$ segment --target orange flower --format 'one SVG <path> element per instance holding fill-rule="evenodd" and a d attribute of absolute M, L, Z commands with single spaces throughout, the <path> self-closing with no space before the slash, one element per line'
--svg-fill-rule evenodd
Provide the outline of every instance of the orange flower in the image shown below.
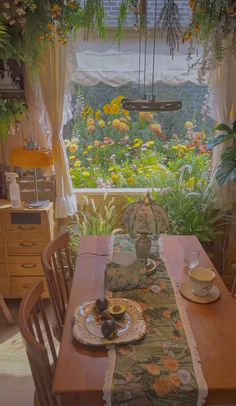
<path fill-rule="evenodd" d="M 146 367 L 147 371 L 152 375 L 158 375 L 160 374 L 160 370 L 159 366 L 153 363 L 149 364 Z"/>
<path fill-rule="evenodd" d="M 156 392 L 158 396 L 163 396 L 168 394 L 171 390 L 171 385 L 169 381 L 164 377 L 161 378 L 157 380 L 156 380 L 153 386 L 154 391 Z"/>
<path fill-rule="evenodd" d="M 148 305 L 144 302 L 140 302 L 139 304 L 144 312 L 146 310 L 148 309 Z"/>
<path fill-rule="evenodd" d="M 182 320 L 178 320 L 175 324 L 176 329 L 183 329 L 183 325 L 181 321 Z"/>
<path fill-rule="evenodd" d="M 166 309 L 168 310 L 164 310 L 163 313 L 163 317 L 167 318 L 165 319 L 170 319 L 171 317 L 171 313 L 170 309 Z"/>
<path fill-rule="evenodd" d="M 166 284 L 162 279 L 159 284 L 159 286 L 161 289 L 165 289 L 166 288 Z"/>
<path fill-rule="evenodd" d="M 131 345 L 129 346 L 125 346 L 121 347 L 120 346 L 118 350 L 121 355 L 127 355 L 135 352 L 135 348 Z"/>
<path fill-rule="evenodd" d="M 179 368 L 179 364 L 177 360 L 175 358 L 171 357 L 167 357 L 164 361 L 164 365 L 167 370 L 173 371 L 175 372 Z"/>
<path fill-rule="evenodd" d="M 180 387 L 181 383 L 181 381 L 178 375 L 173 373 L 169 375 L 169 379 L 170 383 L 174 385 L 176 388 Z"/>

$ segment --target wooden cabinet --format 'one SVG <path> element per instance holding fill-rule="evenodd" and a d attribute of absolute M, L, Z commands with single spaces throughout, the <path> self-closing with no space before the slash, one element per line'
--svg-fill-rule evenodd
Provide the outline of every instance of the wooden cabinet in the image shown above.
<path fill-rule="evenodd" d="M 34 283 L 43 278 L 45 284 L 45 288 L 47 288 L 41 261 L 41 254 L 45 246 L 53 237 L 54 224 L 53 211 L 53 206 L 51 202 L 47 208 L 35 209 L 28 209 L 23 207 L 18 209 L 12 209 L 8 204 L 0 203 L 0 292 L 4 297 L 11 298 L 21 298 Z"/>

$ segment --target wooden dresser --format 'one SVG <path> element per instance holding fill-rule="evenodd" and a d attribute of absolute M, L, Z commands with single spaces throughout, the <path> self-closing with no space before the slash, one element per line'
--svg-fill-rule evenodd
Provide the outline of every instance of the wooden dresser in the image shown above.
<path fill-rule="evenodd" d="M 0 292 L 6 298 L 19 298 L 23 297 L 29 288 L 38 280 L 44 279 L 45 284 L 45 288 L 47 288 L 43 270 L 41 263 L 41 254 L 44 247 L 53 237 L 54 222 L 53 215 L 53 205 L 51 202 L 47 208 L 37 209 L 28 209 L 23 207 L 18 209 L 13 209 L 7 204 L 0 201 L 0 280 Z"/>

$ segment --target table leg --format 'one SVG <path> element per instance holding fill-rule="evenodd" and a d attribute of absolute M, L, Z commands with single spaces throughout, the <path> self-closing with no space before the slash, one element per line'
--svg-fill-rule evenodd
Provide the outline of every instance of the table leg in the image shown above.
<path fill-rule="evenodd" d="M 10 325 L 15 323 L 14 322 L 14 321 L 10 312 L 6 304 L 4 299 L 0 293 L 0 306 L 2 310 L 5 317 Z"/>

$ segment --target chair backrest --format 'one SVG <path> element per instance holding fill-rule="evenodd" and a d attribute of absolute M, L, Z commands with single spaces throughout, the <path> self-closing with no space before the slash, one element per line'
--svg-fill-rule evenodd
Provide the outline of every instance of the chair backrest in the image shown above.
<path fill-rule="evenodd" d="M 50 327 L 41 297 L 44 292 L 43 282 L 39 281 L 33 286 L 22 300 L 20 305 L 19 314 L 19 328 L 24 341 L 26 351 L 35 385 L 36 390 L 36 394 L 41 406 L 57 406 L 58 403 L 51 390 L 53 374 L 53 370 L 57 360 L 57 356 Z M 50 359 L 52 360 L 50 365 Z"/>
<path fill-rule="evenodd" d="M 54 239 L 44 248 L 42 255 L 42 262 L 48 285 L 49 292 L 52 302 L 53 310 L 57 325 L 57 337 L 61 337 L 63 329 L 66 310 L 66 306 L 68 302 L 71 282 L 73 274 L 73 269 L 70 252 L 69 241 L 69 233 L 65 232 Z"/>

